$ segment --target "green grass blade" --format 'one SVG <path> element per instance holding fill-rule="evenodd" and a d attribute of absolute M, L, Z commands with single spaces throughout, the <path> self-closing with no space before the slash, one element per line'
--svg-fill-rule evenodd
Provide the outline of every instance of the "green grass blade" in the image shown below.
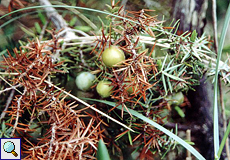
<path fill-rule="evenodd" d="M 98 30 L 98 29 L 97 25 L 96 25 L 84 15 L 74 8 L 69 8 L 67 9 L 73 12 L 73 13 L 84 21 L 85 21 L 88 27 L 89 25 L 92 29 L 97 30 Z M 53 1 L 55 2 L 51 2 L 57 5 L 59 5 L 68 6 L 66 4 L 58 1 Z"/>
<path fill-rule="evenodd" d="M 97 160 L 110 160 L 110 157 L 107 149 L 106 146 L 102 140 L 100 138 L 98 145 L 97 156 Z"/>
<path fill-rule="evenodd" d="M 5 22 L 1 25 L 0 24 L 0 29 L 6 26 L 14 21 L 15 21 L 23 17 L 34 14 L 35 13 L 37 12 L 35 11 L 28 13 L 24 13 L 21 15 L 10 19 Z M 1 20 L 1 16 L 0 18 Z"/>
<path fill-rule="evenodd" d="M 214 150 L 215 158 L 218 159 L 219 159 L 218 155 L 217 154 L 219 151 L 219 128 L 218 111 L 218 80 L 219 68 L 219 64 L 222 52 L 223 46 L 224 46 L 224 42 L 228 27 L 230 18 L 230 4 L 229 4 L 225 19 L 223 27 L 220 38 L 219 46 L 218 51 L 216 65 L 215 71 L 214 86 L 214 123 L 213 121 L 214 125 L 213 129 L 214 137 Z"/>
<path fill-rule="evenodd" d="M 169 74 L 166 72 L 162 71 L 162 75 L 163 74 L 166 76 L 171 78 L 172 79 L 179 81 L 185 82 L 186 81 L 176 76 Z"/>
<path fill-rule="evenodd" d="M 220 146 L 219 150 L 217 155 L 219 156 L 217 157 L 220 157 L 223 149 L 226 142 L 226 140 L 230 132 L 230 121 L 227 127 L 226 131 L 222 140 Z"/>
<path fill-rule="evenodd" d="M 128 133 L 128 138 L 131 146 L 132 144 L 133 146 L 132 139 L 130 131 L 126 132 Z"/>
<path fill-rule="evenodd" d="M 4 15 L 0 17 L 0 19 L 1 19 L 15 13 L 22 11 L 34 9 L 49 7 L 60 8 L 72 8 L 80 10 L 84 10 L 89 11 L 100 13 L 113 16 L 114 17 L 115 17 L 127 20 L 128 21 L 135 23 L 139 23 L 137 22 L 136 22 L 127 18 L 122 17 L 108 12 L 103 11 L 90 8 L 75 6 L 71 6 L 55 5 L 43 5 L 41 6 L 35 6 L 22 8 L 11 12 Z M 1 30 L 2 26 L 2 24 L 0 27 Z"/>
<path fill-rule="evenodd" d="M 162 126 L 158 124 L 152 120 L 139 113 L 136 111 L 129 108 L 130 109 L 128 109 L 131 114 L 136 117 L 150 124 L 156 128 L 160 130 L 183 146 L 194 155 L 197 159 L 201 160 L 205 160 L 205 158 L 196 150 L 190 145 L 179 137 L 168 130 Z M 82 98 L 88 100 L 95 101 L 109 105 L 115 107 L 116 105 L 116 103 L 103 100 L 92 99 L 86 98 Z M 122 106 L 118 106 L 117 108 L 121 110 L 122 108 Z M 128 112 L 125 110 L 124 110 L 124 111 Z"/>
<path fill-rule="evenodd" d="M 45 25 L 47 21 L 46 20 L 46 16 L 40 11 L 37 12 L 39 18 L 41 21 L 43 25 Z"/>
<path fill-rule="evenodd" d="M 163 62 L 161 68 L 161 72 L 163 70 L 166 63 L 166 62 L 168 55 L 167 53 L 166 55 Z"/>
<path fill-rule="evenodd" d="M 168 93 L 168 91 L 165 78 L 164 75 L 164 74 L 161 75 L 163 86 L 165 91 L 165 95 L 169 94 Z"/>
<path fill-rule="evenodd" d="M 176 64 L 178 65 L 174 65 L 170 67 L 169 67 L 163 71 L 165 71 L 165 72 L 169 71 L 173 71 L 177 68 L 183 64 Z"/>

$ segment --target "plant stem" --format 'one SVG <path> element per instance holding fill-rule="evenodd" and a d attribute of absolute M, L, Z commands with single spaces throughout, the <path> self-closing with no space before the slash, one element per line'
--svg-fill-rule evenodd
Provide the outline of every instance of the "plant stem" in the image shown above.
<path fill-rule="evenodd" d="M 214 38 L 214 45 L 216 53 L 217 53 L 218 49 L 218 44 L 217 29 L 217 23 L 216 8 L 216 0 L 212 0 L 212 14 L 213 24 L 214 34 L 213 32 L 214 36 L 213 34 Z"/>
<path fill-rule="evenodd" d="M 222 87 L 221 83 L 221 79 L 219 77 L 218 82 L 219 86 L 220 102 L 221 107 L 222 111 L 223 125 L 223 130 L 225 134 L 227 130 L 227 121 L 225 111 L 225 106 L 223 100 Z M 230 160 L 230 156 L 229 145 L 229 139 L 227 135 L 226 139 L 225 146 L 227 156 L 229 160 Z"/>
<path fill-rule="evenodd" d="M 213 26 L 214 34 L 213 32 L 214 36 L 214 46 L 216 54 L 217 54 L 218 50 L 218 45 L 217 28 L 217 24 L 216 7 L 216 0 L 212 0 L 212 14 Z M 222 93 L 221 80 L 219 76 L 218 81 L 220 97 L 220 105 L 222 110 L 221 114 L 223 119 L 223 126 L 224 132 L 226 132 L 227 126 L 225 111 L 225 107 L 223 101 L 223 95 Z M 228 137 L 227 137 L 225 145 L 227 156 L 229 160 L 230 158 L 229 145 L 229 141 Z"/>
<path fill-rule="evenodd" d="M 214 149 L 215 159 L 219 159 L 220 157 L 219 158 L 217 154 L 219 151 L 219 128 L 218 111 L 218 97 L 217 99 L 218 93 L 218 82 L 219 68 L 219 64 L 221 56 L 224 43 L 225 37 L 227 32 L 228 24 L 229 26 L 230 14 L 230 6 L 229 4 L 225 19 L 222 31 L 221 33 L 219 46 L 218 51 L 216 63 L 215 73 L 214 84 L 214 125 L 213 129 L 214 137 Z"/>
<path fill-rule="evenodd" d="M 5 116 L 6 114 L 6 110 L 7 111 L 9 106 L 10 106 L 12 100 L 15 93 L 15 89 L 12 89 L 10 95 L 7 100 L 7 102 L 5 108 L 2 112 L 0 118 L 0 123 Z"/>
<path fill-rule="evenodd" d="M 213 22 L 214 38 L 214 46 L 216 54 L 218 53 L 218 45 L 217 28 L 217 23 L 216 6 L 216 0 L 212 0 L 212 16 Z M 221 116 L 222 114 L 223 122 L 223 128 L 225 134 L 227 127 L 227 125 L 225 111 L 225 107 L 223 101 L 223 96 L 222 91 L 221 80 L 219 76 L 218 78 L 219 94 L 220 97 L 219 98 L 222 111 Z M 225 146 L 226 147 L 226 151 L 228 159 L 230 159 L 229 146 L 229 140 L 227 136 Z M 220 156 L 219 154 L 218 157 Z"/>
<path fill-rule="evenodd" d="M 187 130 L 186 131 L 186 138 L 190 143 L 191 139 L 191 130 L 189 129 Z M 186 160 L 192 160 L 191 153 L 190 154 L 189 150 L 187 150 L 187 155 Z"/>
<path fill-rule="evenodd" d="M 220 145 L 220 148 L 218 152 L 218 157 L 220 157 L 223 149 L 224 148 L 224 144 L 226 144 L 225 141 L 227 141 L 228 136 L 230 132 L 230 121 L 227 128 L 227 129 L 224 136 Z M 227 154 L 229 154 L 228 152 Z"/>

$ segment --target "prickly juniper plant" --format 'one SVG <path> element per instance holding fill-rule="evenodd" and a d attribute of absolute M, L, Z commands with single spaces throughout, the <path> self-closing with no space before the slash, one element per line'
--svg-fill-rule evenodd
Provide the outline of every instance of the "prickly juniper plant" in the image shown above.
<path fill-rule="evenodd" d="M 134 152 L 138 153 L 136 158 L 143 159 L 159 154 L 163 158 L 170 150 L 174 149 L 178 142 L 199 159 L 205 159 L 193 147 L 171 132 L 163 127 L 169 120 L 171 110 L 175 109 L 181 117 L 185 117 L 182 106 L 187 105 L 185 93 L 194 86 L 199 84 L 199 80 L 206 71 L 211 76 L 214 72 L 216 63 L 213 52 L 209 49 L 210 40 L 204 35 L 198 38 L 195 31 L 180 35 L 176 34 L 178 23 L 168 26 L 154 16 L 150 16 L 151 10 L 143 9 L 139 11 L 127 11 L 112 0 L 112 4 L 106 12 L 81 7 L 52 5 L 54 7 L 80 9 L 102 14 L 106 19 L 99 18 L 102 23 L 100 30 L 90 34 L 77 29 L 79 35 L 69 39 L 61 38 L 67 30 L 47 30 L 52 35 L 52 39 L 47 41 L 35 39 L 26 43 L 12 53 L 8 53 L 1 64 L 2 71 L 1 78 L 4 82 L 4 87 L 0 93 L 4 94 L 10 90 L 15 90 L 14 98 L 11 99 L 11 104 L 7 111 L 7 115 L 4 122 L 4 126 L 12 127 L 10 129 L 2 128 L 1 134 L 13 137 L 18 136 L 23 137 L 23 153 L 27 159 L 37 158 L 54 159 L 91 159 L 95 158 L 99 139 L 103 139 L 108 146 L 111 156 L 116 157 L 122 156 L 124 151 L 131 146 L 136 146 Z M 82 100 L 78 98 L 73 86 L 69 87 L 72 91 L 61 89 L 60 86 L 68 88 L 65 82 L 60 83 L 64 76 L 67 82 L 74 85 L 76 77 L 77 88 L 84 92 Z M 221 76 L 229 83 L 228 74 L 229 68 L 227 64 L 221 69 Z M 81 72 L 86 73 L 91 77 L 89 86 L 82 83 L 85 76 L 78 78 Z M 42 130 L 40 136 L 35 141 L 30 135 L 37 129 Z M 34 122 L 38 124 L 33 127 Z"/>

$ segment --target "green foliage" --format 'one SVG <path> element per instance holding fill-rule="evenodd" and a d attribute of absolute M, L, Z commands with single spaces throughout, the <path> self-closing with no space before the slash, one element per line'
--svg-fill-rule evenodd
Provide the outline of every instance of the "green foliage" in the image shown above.
<path fill-rule="evenodd" d="M 110 160 L 110 157 L 107 149 L 103 141 L 103 140 L 100 139 L 98 143 L 97 158 L 97 160 Z"/>
<path fill-rule="evenodd" d="M 129 112 L 136 117 L 148 123 L 162 131 L 170 137 L 173 139 L 169 139 L 167 143 L 169 148 L 172 147 L 170 146 L 175 143 L 171 142 L 174 140 L 178 142 L 179 144 L 183 146 L 187 149 L 197 158 L 201 160 L 202 160 L 206 159 L 197 151 L 190 145 L 175 134 L 173 134 L 173 133 L 162 126 L 158 124 L 151 119 L 137 112 L 136 111 L 129 108 Z M 107 104 L 114 107 L 115 105 L 116 107 L 116 103 L 102 100 L 91 99 L 87 99 L 87 100 L 96 101 L 106 104 Z M 118 109 L 122 110 L 122 106 L 117 106 Z M 128 112 L 127 110 L 126 112 Z M 168 144 L 172 144 L 170 145 Z"/>
<path fill-rule="evenodd" d="M 191 35 L 191 38 L 190 38 L 192 42 L 195 42 L 196 39 L 198 34 L 196 31 L 197 30 L 194 30 Z"/>
<path fill-rule="evenodd" d="M 10 133 L 11 135 L 12 129 L 13 131 L 12 127 L 9 127 L 5 125 L 5 121 L 2 121 L 1 126 L 0 134 L 0 138 L 11 138 Z"/>

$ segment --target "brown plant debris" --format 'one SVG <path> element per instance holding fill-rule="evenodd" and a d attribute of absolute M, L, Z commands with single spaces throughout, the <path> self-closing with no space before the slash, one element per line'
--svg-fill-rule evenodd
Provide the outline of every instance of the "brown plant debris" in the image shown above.
<path fill-rule="evenodd" d="M 59 90 L 45 82 L 50 81 L 51 76 L 58 72 L 65 73 L 61 69 L 63 62 L 58 62 L 52 58 L 53 55 L 60 46 L 57 40 L 54 35 L 52 40 L 41 44 L 38 40 L 32 41 L 26 46 L 21 47 L 19 51 L 15 49 L 13 56 L 9 53 L 7 57 L 5 57 L 1 67 L 9 74 L 7 77 L 7 81 L 11 86 L 10 88 L 17 89 L 18 92 L 13 99 L 7 112 L 10 117 L 10 121 L 6 125 L 13 127 L 11 135 L 13 137 L 21 136 L 23 140 L 22 142 L 24 159 L 94 159 L 95 152 L 97 149 L 97 144 L 99 137 L 103 131 L 99 129 L 100 124 L 95 117 L 92 116 L 85 110 L 89 107 L 79 108 L 77 103 L 66 100 L 67 95 L 65 95 Z M 41 125 L 40 128 L 50 128 L 45 130 L 35 139 L 30 135 L 40 127 L 31 128 L 32 124 L 36 122 Z M 52 32 L 53 35 L 56 34 Z"/>

